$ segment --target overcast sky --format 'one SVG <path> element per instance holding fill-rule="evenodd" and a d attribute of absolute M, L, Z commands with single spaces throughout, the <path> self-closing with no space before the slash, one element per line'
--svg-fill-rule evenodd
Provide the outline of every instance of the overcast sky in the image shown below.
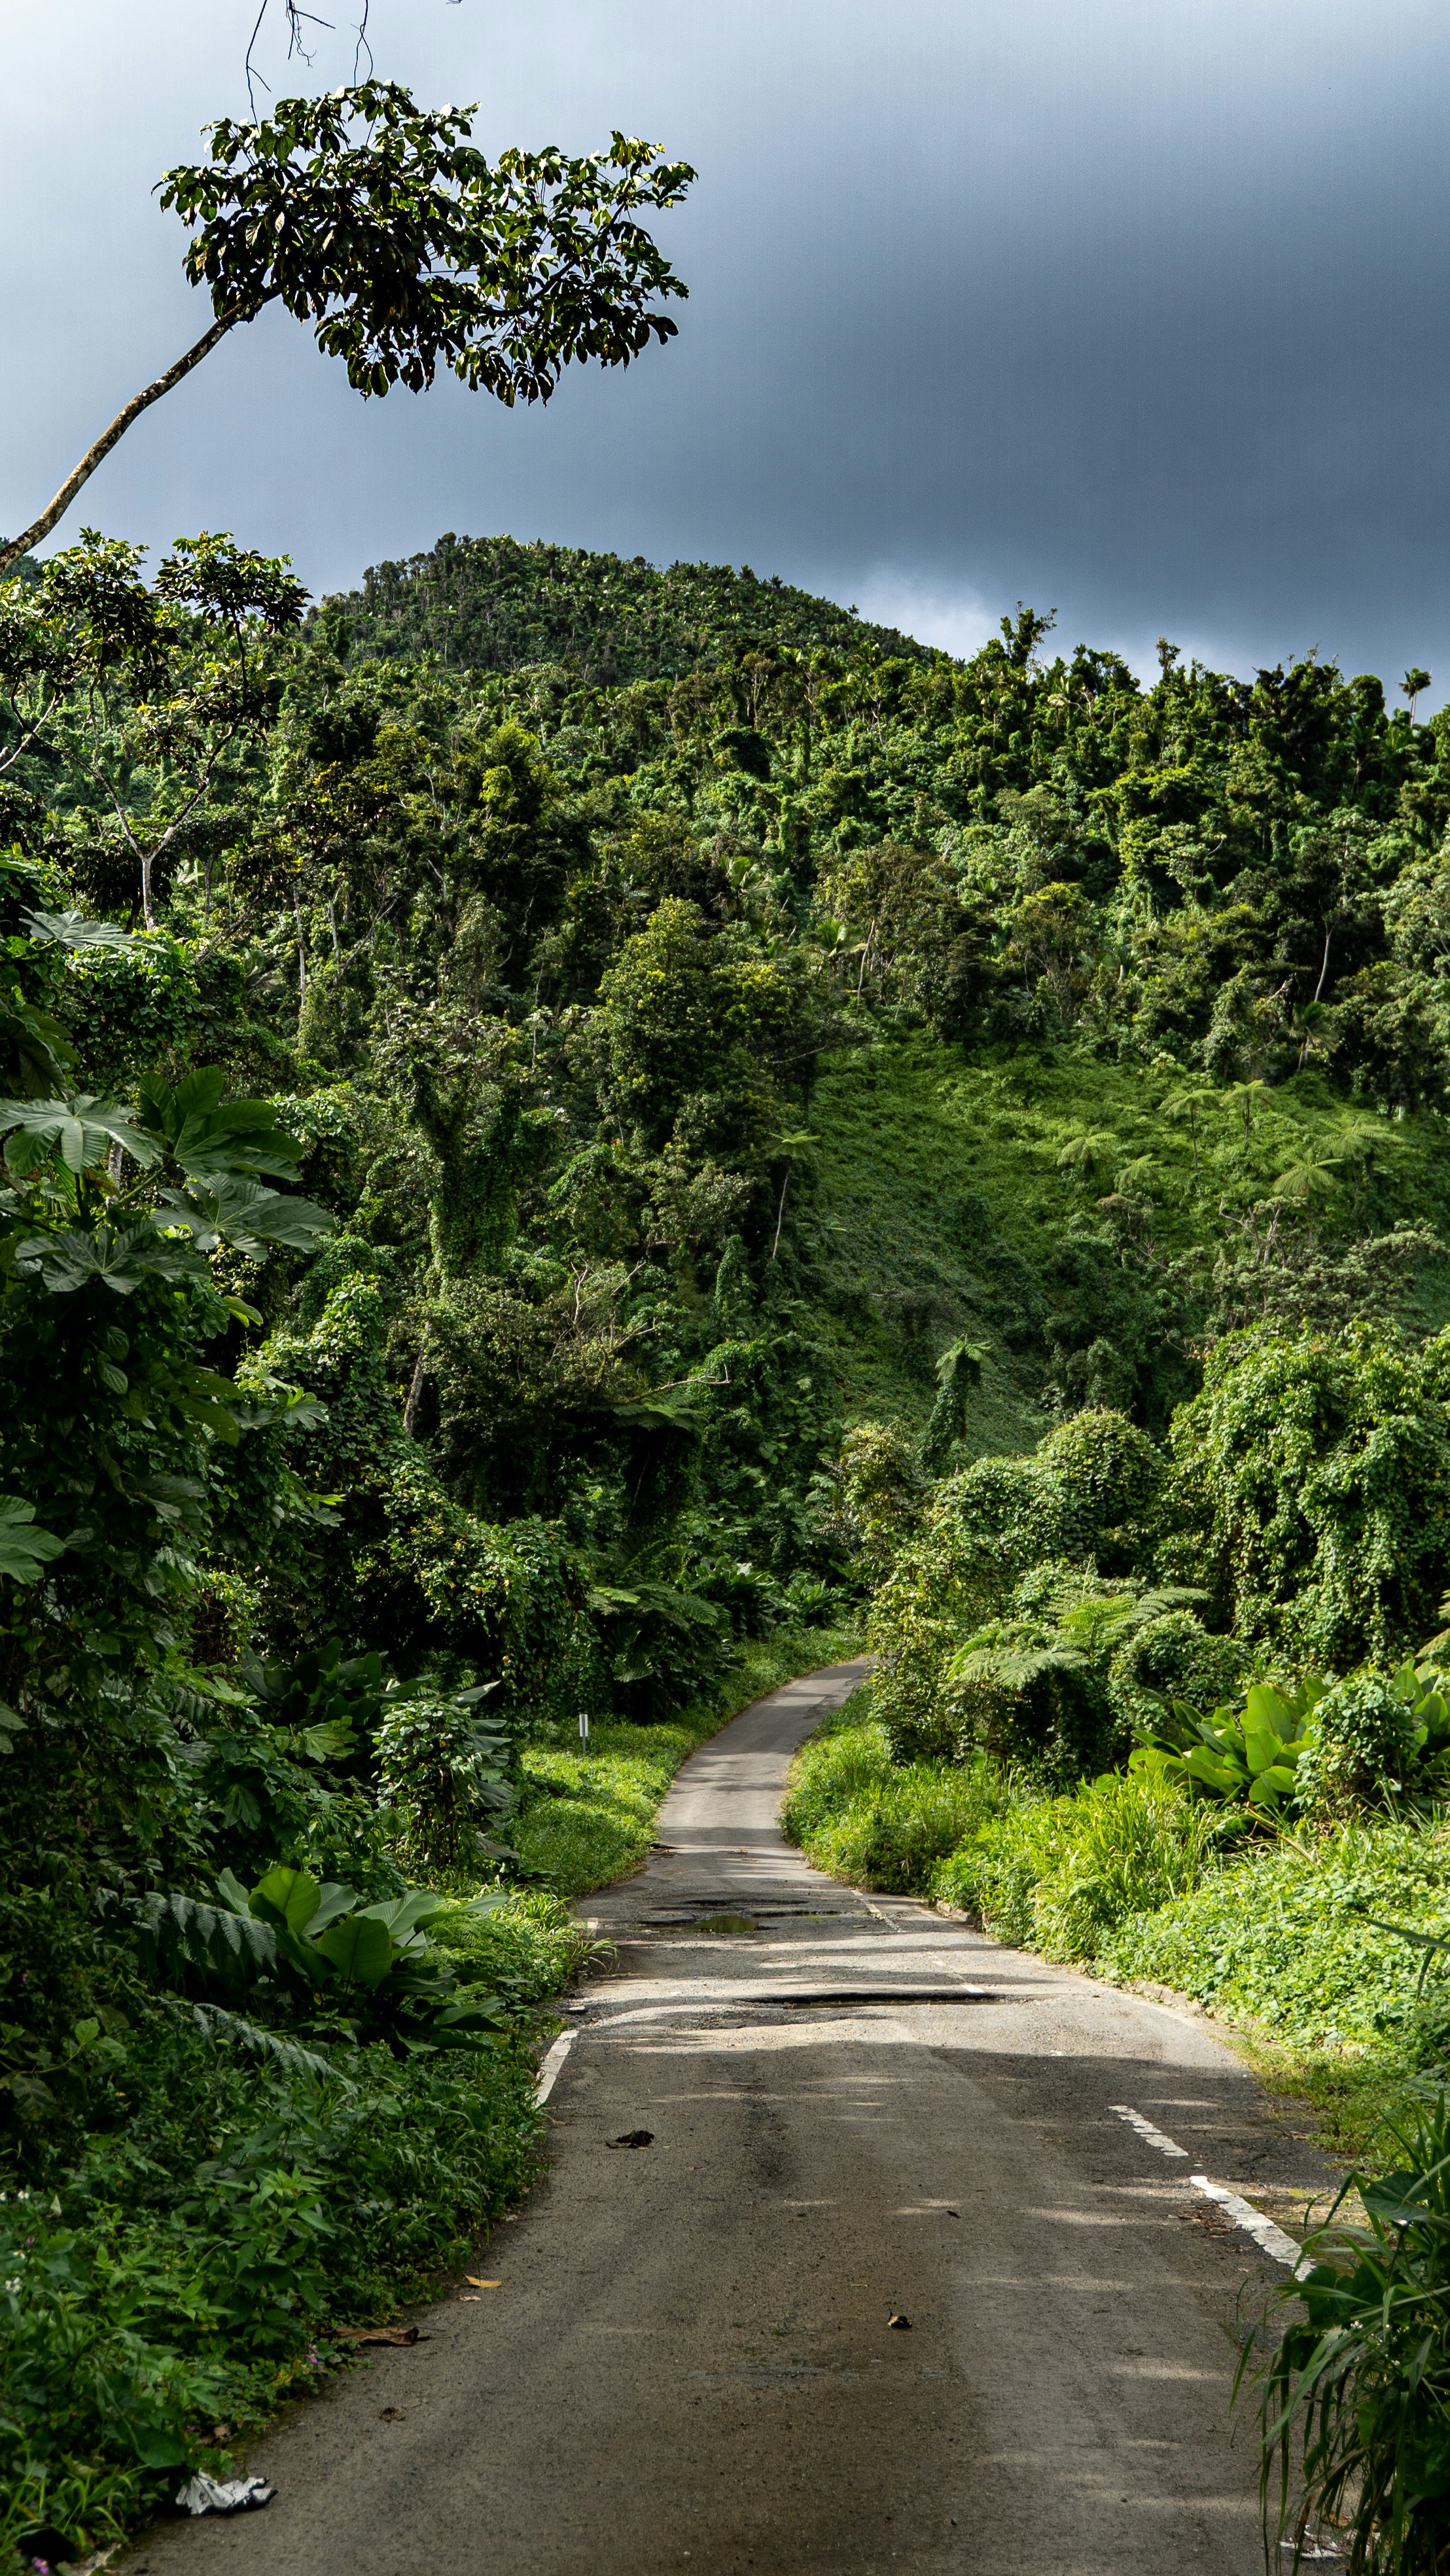
<path fill-rule="evenodd" d="M 572 370 L 551 406 L 509 413 L 455 385 L 363 404 L 300 328 L 275 312 L 235 335 L 126 439 L 61 525 L 59 543 L 85 522 L 156 545 L 205 525 L 290 556 L 318 592 L 453 531 L 539 536 L 628 554 L 750 563 L 968 651 L 1019 598 L 1058 612 L 1061 636 L 1117 646 L 1143 667 L 1159 633 L 1239 671 L 1310 648 L 1396 680 L 1417 659 L 1449 696 L 1450 14 L 1425 0 L 891 0 L 371 0 L 376 66 L 431 104 L 479 100 L 478 140 L 593 148 L 619 125 L 695 162 L 699 184 L 662 236 L 692 288 L 678 341 L 607 377 Z M 24 524 L 122 400 L 203 328 L 207 309 L 180 279 L 181 227 L 150 195 L 168 163 L 198 157 L 206 117 L 246 111 L 242 65 L 257 0 L 0 0 L 0 527 Z M 349 0 L 309 66 L 284 63 L 279 0 L 258 57 L 277 94 L 350 77 Z"/>

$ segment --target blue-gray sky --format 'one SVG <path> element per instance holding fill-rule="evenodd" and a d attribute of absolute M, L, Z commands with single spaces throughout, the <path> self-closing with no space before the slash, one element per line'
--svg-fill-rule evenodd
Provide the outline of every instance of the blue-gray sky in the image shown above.
<path fill-rule="evenodd" d="M 72 510 L 55 543 L 90 521 L 156 545 L 205 525 L 290 555 L 316 590 L 349 585 L 367 563 L 425 548 L 441 530 L 545 537 L 632 554 L 749 562 L 966 651 L 1020 598 L 1058 611 L 1061 636 L 1114 645 L 1147 666 L 1157 634 L 1240 671 L 1310 647 L 1391 679 L 1420 659 L 1449 696 L 1450 19 L 1435 0 L 1011 0 L 670 0 L 372 0 L 376 65 L 431 103 L 479 99 L 478 140 L 594 146 L 617 124 L 697 163 L 698 187 L 662 233 L 692 289 L 678 340 L 619 374 L 571 372 L 550 407 L 509 413 L 455 385 L 363 405 L 299 327 L 275 313 L 232 338 L 128 437 Z M 257 0 L 0 0 L 0 526 L 24 524 L 122 399 L 197 334 L 206 312 L 179 275 L 183 233 L 149 193 L 165 165 L 197 156 L 205 118 L 246 109 L 241 65 Z M 337 0 L 310 69 L 282 61 L 280 0 L 259 60 L 277 92 L 348 78 L 356 0 Z"/>

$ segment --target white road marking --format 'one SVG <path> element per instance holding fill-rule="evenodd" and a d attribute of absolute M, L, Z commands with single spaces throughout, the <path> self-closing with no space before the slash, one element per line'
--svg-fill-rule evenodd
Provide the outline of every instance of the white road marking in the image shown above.
<path fill-rule="evenodd" d="M 535 2102 L 540 2108 L 548 2098 L 560 2073 L 576 2035 L 573 2031 L 565 2031 L 553 2043 L 541 2063 L 535 2083 Z"/>
<path fill-rule="evenodd" d="M 1238 2226 L 1248 2233 L 1266 2254 L 1295 2273 L 1295 2277 L 1304 2277 L 1313 2267 L 1301 2245 L 1239 2195 L 1199 2174 L 1189 2176 L 1191 2186 L 1222 2207 Z"/>
<path fill-rule="evenodd" d="M 1313 2266 L 1299 2243 L 1237 2193 L 1199 2173 L 1188 2176 L 1189 2186 L 1222 2208 L 1237 2226 L 1244 2230 L 1270 2258 L 1293 2271 L 1296 2277 L 1304 2277 Z M 1188 2161 L 1188 2153 L 1129 2105 L 1112 2105 L 1107 2107 L 1166 2157 Z"/>
<path fill-rule="evenodd" d="M 1145 2140 L 1163 2154 L 1176 2159 L 1188 2160 L 1188 2152 L 1176 2144 L 1134 2108 L 1122 2105 L 1110 2105 L 1109 2109 L 1135 2129 Z"/>

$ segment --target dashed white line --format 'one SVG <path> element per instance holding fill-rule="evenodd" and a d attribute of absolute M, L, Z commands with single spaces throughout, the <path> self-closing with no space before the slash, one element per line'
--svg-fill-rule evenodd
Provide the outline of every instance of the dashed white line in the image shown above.
<path fill-rule="evenodd" d="M 1150 2144 L 1167 2156 L 1188 2161 L 1188 2152 L 1180 2147 L 1131 2106 L 1111 2105 L 1110 2110 L 1130 2125 Z"/>
<path fill-rule="evenodd" d="M 1312 2267 L 1300 2244 L 1237 2193 L 1199 2173 L 1187 2177 L 1190 2187 L 1220 2207 L 1269 2257 L 1302 2278 Z M 1130 2105 L 1110 2105 L 1109 2109 L 1133 2128 L 1148 2143 L 1168 2158 L 1190 2161 L 1187 2152 Z"/>
<path fill-rule="evenodd" d="M 1190 2186 L 1223 2208 L 1238 2226 L 1248 2233 L 1266 2254 L 1301 2277 L 1313 2268 L 1299 2243 L 1239 2195 L 1199 2174 L 1189 2176 Z"/>

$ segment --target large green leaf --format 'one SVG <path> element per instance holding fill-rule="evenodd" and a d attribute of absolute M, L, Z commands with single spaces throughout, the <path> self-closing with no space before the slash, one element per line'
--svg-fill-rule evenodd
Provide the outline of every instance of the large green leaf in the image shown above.
<path fill-rule="evenodd" d="M 306 1871 L 279 1864 L 267 1872 L 251 1893 L 251 1910 L 265 1920 L 273 1922 L 300 1937 L 317 1913 L 322 1892 L 320 1884 Z"/>
<path fill-rule="evenodd" d="M 139 1920 L 143 1949 L 154 1963 L 173 1970 L 182 1961 L 245 1984 L 275 1965 L 276 1947 L 272 1926 L 231 1905 L 216 1907 L 178 1891 L 150 1891 L 141 1901 Z"/>
<path fill-rule="evenodd" d="M 334 1924 L 311 1945 L 330 1961 L 344 1982 L 369 1988 L 376 1988 L 388 1974 L 395 1955 L 394 1943 L 387 1927 L 376 1915 L 355 1915 Z"/>
<path fill-rule="evenodd" d="M 1247 1787 L 1247 1775 L 1243 1768 L 1205 1746 L 1198 1746 L 1190 1749 L 1183 1758 L 1184 1768 L 1190 1776 L 1223 1795 L 1232 1795 Z"/>
<path fill-rule="evenodd" d="M 412 1889 L 399 1898 L 377 1902 L 359 1910 L 359 1919 L 374 1919 L 383 1923 L 395 1944 L 401 1948 L 410 1937 L 448 1910 L 450 1901 L 424 1890 Z"/>
<path fill-rule="evenodd" d="M 149 936 L 127 933 L 113 922 L 91 918 L 72 910 L 56 913 L 43 910 L 22 910 L 21 919 L 31 938 L 39 945 L 54 944 L 76 951 L 101 949 L 129 952 L 143 949 L 154 942 Z"/>
<path fill-rule="evenodd" d="M 251 1259 L 263 1259 L 268 1244 L 309 1251 L 336 1229 L 331 1214 L 305 1199 L 280 1193 L 248 1178 L 222 1174 L 213 1179 L 192 1181 L 184 1190 L 163 1189 L 152 1219 L 159 1228 L 186 1230 L 201 1251 L 208 1253 L 224 1242 Z"/>
<path fill-rule="evenodd" d="M 103 1096 L 69 1095 L 63 1099 L 21 1101 L 0 1099 L 0 1136 L 17 1133 L 44 1150 L 57 1153 L 70 1173 L 77 1174 L 103 1164 L 112 1145 L 121 1145 L 144 1168 L 158 1160 L 158 1147 L 142 1133 L 131 1114 Z"/>
<path fill-rule="evenodd" d="M 304 1927 L 306 1938 L 315 1939 L 338 1919 L 347 1915 L 356 1904 L 356 1892 L 344 1884 L 325 1882 L 321 1888 L 316 1907 Z"/>
<path fill-rule="evenodd" d="M 1251 1730 L 1261 1734 L 1269 1734 L 1287 1742 L 1300 1733 L 1303 1712 L 1270 1685 L 1257 1683 L 1249 1688 L 1246 1698 L 1243 1724 L 1246 1735 Z"/>
<path fill-rule="evenodd" d="M 1271 1728 L 1261 1728 L 1247 1723 L 1244 1730 L 1244 1759 L 1250 1775 L 1256 1777 L 1281 1760 L 1284 1740 Z"/>
<path fill-rule="evenodd" d="M 209 2003 L 195 2003 L 191 2008 L 195 2021 L 208 2035 L 225 2037 L 292 2072 L 305 2073 L 317 2079 L 334 2082 L 350 2093 L 355 2088 L 327 2057 L 273 2031 Z"/>
<path fill-rule="evenodd" d="M 35 1526 L 35 1507 L 19 1497 L 0 1495 L 0 1574 L 20 1583 L 34 1582 L 45 1564 L 52 1561 L 65 1551 L 66 1542 L 47 1531 Z"/>
<path fill-rule="evenodd" d="M 141 1082 L 137 1120 L 156 1153 L 163 1150 L 190 1176 L 211 1185 L 220 1180 L 267 1174 L 293 1178 L 303 1150 L 285 1131 L 272 1104 L 259 1098 L 225 1099 L 226 1075 L 220 1068 L 204 1068 L 172 1087 L 152 1075 Z"/>
<path fill-rule="evenodd" d="M 37 1275 L 52 1294 L 71 1294 L 97 1280 L 117 1295 L 132 1295 L 147 1275 L 174 1280 L 205 1275 L 203 1262 L 190 1247 L 164 1241 L 148 1222 L 119 1229 L 103 1222 L 93 1228 L 71 1227 L 53 1234 L 27 1237 L 15 1246 L 13 1257 L 17 1271 Z"/>

